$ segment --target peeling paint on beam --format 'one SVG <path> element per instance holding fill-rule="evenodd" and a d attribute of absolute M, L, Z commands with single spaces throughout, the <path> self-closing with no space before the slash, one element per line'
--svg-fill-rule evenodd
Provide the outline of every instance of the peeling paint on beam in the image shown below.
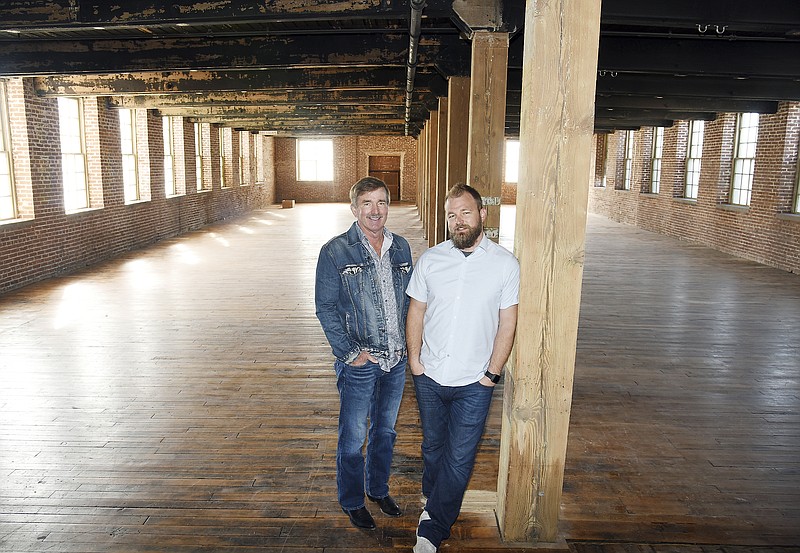
<path fill-rule="evenodd" d="M 379 34 L 369 33 L 364 35 L 338 34 L 327 36 L 323 40 L 312 42 L 305 36 L 252 36 L 236 38 L 200 38 L 188 37 L 139 40 L 60 40 L 54 41 L 20 40 L 3 43 L 3 62 L 0 66 L 0 76 L 15 76 L 73 74 L 107 74 L 159 70 L 168 71 L 197 70 L 249 69 L 336 65 L 379 66 L 394 65 L 404 68 L 407 49 L 407 36 L 400 34 Z M 451 37 L 449 41 L 437 41 L 424 51 L 420 65 L 432 65 L 442 56 L 441 51 L 448 48 L 447 43 L 459 39 Z"/>
<path fill-rule="evenodd" d="M 245 71 L 147 72 L 134 74 L 51 76 L 34 78 L 36 92 L 43 96 L 75 95 L 82 96 L 114 96 L 135 94 L 198 93 L 226 91 L 246 92 L 275 89 L 342 89 L 395 88 L 399 90 L 405 85 L 405 69 L 379 67 L 375 68 L 354 68 L 302 69 L 298 68 L 258 71 Z"/>

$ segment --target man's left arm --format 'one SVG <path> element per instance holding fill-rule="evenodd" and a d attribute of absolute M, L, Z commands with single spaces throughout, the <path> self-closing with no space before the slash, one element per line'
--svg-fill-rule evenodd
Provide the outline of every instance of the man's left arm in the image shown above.
<path fill-rule="evenodd" d="M 498 331 L 494 339 L 493 348 L 488 367 L 488 371 L 494 374 L 500 375 L 513 347 L 517 321 L 518 305 L 513 305 L 505 309 L 499 310 L 499 324 Z M 494 384 L 488 377 L 484 376 L 480 379 L 480 383 L 486 386 L 494 386 Z"/>

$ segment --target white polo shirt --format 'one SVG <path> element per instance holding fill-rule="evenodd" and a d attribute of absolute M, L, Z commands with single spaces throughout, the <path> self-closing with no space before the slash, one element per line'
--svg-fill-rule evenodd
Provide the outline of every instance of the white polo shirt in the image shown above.
<path fill-rule="evenodd" d="M 475 251 L 466 257 L 449 239 L 425 251 L 418 260 L 406 291 L 411 298 L 427 304 L 423 322 L 423 341 L 420 360 L 425 368 L 425 374 L 442 386 L 461 386 L 471 384 L 481 379 L 489 363 L 499 323 L 499 310 L 508 308 L 519 303 L 519 263 L 512 253 L 484 236 Z"/>

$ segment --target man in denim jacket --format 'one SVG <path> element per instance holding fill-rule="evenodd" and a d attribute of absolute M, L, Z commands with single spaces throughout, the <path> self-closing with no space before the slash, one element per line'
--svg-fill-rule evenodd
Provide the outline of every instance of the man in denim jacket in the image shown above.
<path fill-rule="evenodd" d="M 403 391 L 407 358 L 405 346 L 405 323 L 409 302 L 405 292 L 412 270 L 411 250 L 405 239 L 385 229 L 389 203 L 389 190 L 381 180 L 368 176 L 358 181 L 350 190 L 351 209 L 357 220 L 346 233 L 336 236 L 322 247 L 317 264 L 315 298 L 317 316 L 332 348 L 340 401 L 337 455 L 337 482 L 339 503 L 355 527 L 375 529 L 375 523 L 365 504 L 365 495 L 387 515 L 401 516 L 401 510 L 389 493 L 388 483 L 396 434 L 395 425 Z M 367 436 L 367 418 L 370 422 L 366 459 L 361 450 Z"/>

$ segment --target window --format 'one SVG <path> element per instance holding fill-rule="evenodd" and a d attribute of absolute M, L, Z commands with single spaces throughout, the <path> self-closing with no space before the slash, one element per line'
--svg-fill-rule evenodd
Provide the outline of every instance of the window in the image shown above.
<path fill-rule="evenodd" d="M 221 188 L 226 188 L 227 186 L 225 175 L 227 170 L 227 163 L 225 153 L 225 148 L 226 144 L 225 137 L 226 135 L 224 127 L 220 127 L 218 131 L 219 143 L 219 150 L 220 172 L 220 180 Z"/>
<path fill-rule="evenodd" d="M 519 163 L 519 148 L 520 144 L 519 140 L 505 140 L 505 174 L 504 181 L 507 183 L 518 183 Z"/>
<path fill-rule="evenodd" d="M 755 113 L 739 113 L 737 121 L 736 142 L 734 151 L 733 172 L 731 187 L 731 203 L 735 205 L 749 206 L 750 202 L 753 181 L 757 140 L 758 136 L 759 114 Z"/>
<path fill-rule="evenodd" d="M 136 111 L 131 109 L 119 109 L 122 162 L 124 192 L 124 199 L 126 203 L 134 202 L 141 199 L 138 180 L 138 171 L 136 129 Z"/>
<path fill-rule="evenodd" d="M 660 190 L 661 167 L 663 154 L 664 132 L 664 127 L 654 127 L 653 137 L 651 159 L 650 193 L 654 194 L 658 194 Z"/>
<path fill-rule="evenodd" d="M 193 126 L 194 128 L 194 143 L 195 159 L 196 181 L 196 189 L 200 192 L 203 188 L 203 181 L 202 144 L 202 129 L 200 123 L 195 122 Z"/>
<path fill-rule="evenodd" d="M 89 203 L 84 134 L 82 102 L 79 98 L 58 97 L 60 140 L 62 159 L 62 166 L 64 197 L 64 207 L 67 212 L 88 208 Z"/>
<path fill-rule="evenodd" d="M 689 140 L 687 150 L 685 184 L 684 197 L 690 199 L 698 199 L 701 162 L 703 143 L 704 121 L 700 120 L 695 120 L 690 122 L 689 129 Z"/>
<path fill-rule="evenodd" d="M 10 129 L 6 100 L 5 86 L 4 83 L 0 82 L 0 220 L 14 219 L 18 216 L 13 178 Z"/>
<path fill-rule="evenodd" d="M 166 196 L 173 196 L 177 194 L 175 178 L 174 144 L 173 117 L 166 116 L 162 118 L 164 153 L 164 168 L 165 190 Z"/>
<path fill-rule="evenodd" d="M 631 188 L 634 150 L 634 132 L 630 130 L 625 132 L 623 173 L 622 188 L 624 190 L 630 190 Z"/>
<path fill-rule="evenodd" d="M 264 182 L 265 178 L 264 172 L 264 168 L 262 162 L 263 136 L 260 134 L 255 134 L 255 145 L 254 158 L 256 165 L 256 178 L 258 183 Z"/>
<path fill-rule="evenodd" d="M 800 169 L 796 170 L 797 176 L 797 181 L 795 186 L 795 190 L 793 206 L 793 213 L 800 213 Z"/>
<path fill-rule="evenodd" d="M 250 183 L 249 166 L 249 132 L 245 131 L 240 131 L 239 136 L 239 179 L 240 185 L 245 185 Z"/>
<path fill-rule="evenodd" d="M 333 144 L 332 140 L 310 140 L 298 139 L 297 144 L 297 179 L 301 181 L 333 181 Z"/>
<path fill-rule="evenodd" d="M 601 134 L 596 137 L 595 165 L 594 170 L 594 186 L 599 188 L 606 187 L 607 181 L 607 162 L 608 140 L 608 134 Z"/>

